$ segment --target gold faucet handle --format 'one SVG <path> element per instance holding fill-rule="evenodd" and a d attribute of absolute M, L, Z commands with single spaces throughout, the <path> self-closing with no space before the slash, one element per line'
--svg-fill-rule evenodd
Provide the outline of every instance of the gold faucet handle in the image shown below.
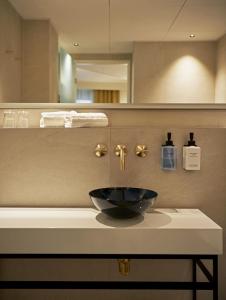
<path fill-rule="evenodd" d="M 128 150 L 127 152 L 127 148 L 126 145 L 117 145 L 115 149 L 115 155 L 119 157 L 120 157 L 120 170 L 123 171 L 125 170 L 125 155 L 126 157 Z"/>
<path fill-rule="evenodd" d="M 107 146 L 104 144 L 97 144 L 94 150 L 95 155 L 99 158 L 106 155 L 107 153 Z"/>
<path fill-rule="evenodd" d="M 146 157 L 149 151 L 146 145 L 137 145 L 135 149 L 135 154 L 139 157 L 143 158 Z"/>

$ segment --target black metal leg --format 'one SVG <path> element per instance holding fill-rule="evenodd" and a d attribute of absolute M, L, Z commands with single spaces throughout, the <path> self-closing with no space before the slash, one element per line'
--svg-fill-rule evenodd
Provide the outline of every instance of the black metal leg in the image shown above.
<path fill-rule="evenodd" d="M 197 279 L 197 273 L 196 264 L 196 260 L 194 257 L 192 260 L 192 279 L 193 283 L 196 283 Z M 191 299 L 196 300 L 197 300 L 197 291 L 195 287 L 193 289 L 192 296 L 193 294 L 193 298 Z"/>
<path fill-rule="evenodd" d="M 213 300 L 218 300 L 218 256 L 214 256 L 213 259 Z"/>

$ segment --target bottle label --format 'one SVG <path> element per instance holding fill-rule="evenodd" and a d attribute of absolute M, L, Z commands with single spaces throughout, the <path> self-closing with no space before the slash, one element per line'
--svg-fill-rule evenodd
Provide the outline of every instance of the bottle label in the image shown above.
<path fill-rule="evenodd" d="M 200 170 L 200 163 L 201 151 L 200 147 L 189 147 L 185 146 L 184 148 L 183 146 L 183 168 L 186 170 Z"/>
<path fill-rule="evenodd" d="M 167 146 L 163 147 L 162 148 L 162 168 L 166 170 L 175 170 L 176 168 L 176 148 L 172 146 L 166 147 Z"/>

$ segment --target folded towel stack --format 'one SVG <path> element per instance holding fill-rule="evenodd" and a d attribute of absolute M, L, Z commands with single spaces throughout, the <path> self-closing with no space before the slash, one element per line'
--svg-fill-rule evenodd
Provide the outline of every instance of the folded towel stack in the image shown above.
<path fill-rule="evenodd" d="M 73 111 L 58 111 L 56 112 L 43 112 L 41 113 L 40 126 L 42 128 L 62 127 L 65 127 L 65 123 L 71 120 L 69 119 L 77 112 Z"/>
<path fill-rule="evenodd" d="M 104 127 L 108 126 L 108 117 L 103 113 L 78 113 L 75 111 L 59 111 L 55 112 L 41 112 L 40 127 L 43 128 L 64 127 L 68 128 L 79 127 Z"/>
<path fill-rule="evenodd" d="M 108 117 L 103 113 L 77 113 L 73 115 L 72 115 L 70 119 L 70 122 L 68 122 L 66 127 L 104 127 L 108 126 Z"/>

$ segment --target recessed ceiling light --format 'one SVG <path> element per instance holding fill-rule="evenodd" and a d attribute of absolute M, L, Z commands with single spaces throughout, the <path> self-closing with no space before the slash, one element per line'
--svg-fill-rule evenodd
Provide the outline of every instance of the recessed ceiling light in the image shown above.
<path fill-rule="evenodd" d="M 189 37 L 191 38 L 195 38 L 195 34 L 190 34 Z"/>
<path fill-rule="evenodd" d="M 73 45 L 73 46 L 78 47 L 79 45 L 79 43 L 78 42 L 74 42 Z"/>

